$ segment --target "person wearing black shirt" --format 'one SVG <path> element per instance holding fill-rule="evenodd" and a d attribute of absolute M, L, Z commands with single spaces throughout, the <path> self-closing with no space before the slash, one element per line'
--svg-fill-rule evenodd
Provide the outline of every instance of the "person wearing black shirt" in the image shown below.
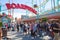
<path fill-rule="evenodd" d="M 51 25 L 52 30 L 54 33 L 55 40 L 59 40 L 58 37 L 59 37 L 58 32 L 59 34 L 59 27 L 57 23 L 53 21 Z"/>
<path fill-rule="evenodd" d="M 18 22 L 17 24 L 17 32 L 19 32 L 19 26 L 20 26 Z"/>

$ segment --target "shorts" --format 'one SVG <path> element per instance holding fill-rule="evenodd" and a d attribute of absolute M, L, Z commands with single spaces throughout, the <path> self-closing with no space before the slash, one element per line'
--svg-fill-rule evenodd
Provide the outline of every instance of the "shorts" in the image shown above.
<path fill-rule="evenodd" d="M 27 29 L 23 29 L 25 33 L 26 31 L 27 33 Z"/>
<path fill-rule="evenodd" d="M 10 28 L 12 27 L 8 27 L 8 29 Z"/>
<path fill-rule="evenodd" d="M 5 37 L 7 36 L 7 29 L 6 28 L 2 28 L 2 36 Z"/>

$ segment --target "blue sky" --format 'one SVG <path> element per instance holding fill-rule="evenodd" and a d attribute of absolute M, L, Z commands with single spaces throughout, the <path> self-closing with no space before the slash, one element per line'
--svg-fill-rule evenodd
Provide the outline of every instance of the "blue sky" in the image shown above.
<path fill-rule="evenodd" d="M 41 14 L 43 14 L 40 12 L 40 6 L 39 5 L 40 5 L 40 3 L 43 3 L 44 0 L 33 0 L 33 2 L 32 2 L 32 0 L 13 0 L 14 3 L 16 3 L 16 4 L 19 3 L 19 4 L 24 4 L 29 6 L 32 7 L 34 4 L 37 4 L 39 6 L 39 9 L 37 10 L 36 8 L 37 11 Z M 28 15 L 32 15 L 32 13 L 29 11 L 28 10 L 23 10 L 23 9 L 14 9 L 14 17 L 21 17 L 21 15 L 26 15 L 26 14 L 29 13 Z M 1 5 L 4 5 L 4 6 L 2 6 L 2 8 L 1 9 L 5 11 L 1 11 L 1 12 L 5 12 L 6 14 L 8 14 L 8 10 L 4 10 L 7 9 L 5 4 L 9 2 L 9 0 L 1 0 L 0 2 L 1 2 Z M 46 3 L 45 8 L 42 7 L 41 10 L 50 10 L 51 9 L 51 0 Z M 10 3 L 12 3 L 12 0 L 10 0 Z M 12 10 L 11 13 L 12 13 Z M 27 13 L 26 12 L 27 11 Z M 32 4 L 33 3 L 33 4 Z M 38 10 L 39 10 L 39 11 Z"/>

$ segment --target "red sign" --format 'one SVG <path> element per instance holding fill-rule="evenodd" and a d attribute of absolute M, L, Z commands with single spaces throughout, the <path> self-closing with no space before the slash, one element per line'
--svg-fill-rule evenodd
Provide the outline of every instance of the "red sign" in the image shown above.
<path fill-rule="evenodd" d="M 37 14 L 37 11 L 31 7 L 28 6 L 23 4 L 19 4 L 11 3 L 13 4 L 7 3 L 6 2 L 7 9 L 20 9 L 18 8 L 28 10 L 36 14 Z"/>

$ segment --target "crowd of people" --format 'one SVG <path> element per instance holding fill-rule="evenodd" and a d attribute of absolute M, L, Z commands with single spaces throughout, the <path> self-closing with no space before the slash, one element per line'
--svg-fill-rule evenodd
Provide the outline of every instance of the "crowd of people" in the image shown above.
<path fill-rule="evenodd" d="M 24 35 L 29 34 L 33 37 L 31 38 L 35 38 L 36 36 L 43 37 L 43 39 L 45 35 L 45 39 L 47 35 L 51 37 L 52 39 L 53 40 L 53 39 L 56 40 L 60 40 L 60 20 L 58 21 L 53 21 L 55 20 L 51 21 L 47 20 L 48 21 L 42 21 L 30 22 L 21 22 L 15 21 L 17 22 L 11 22 L 11 20 L 10 20 L 6 17 L 5 13 L 3 13 L 2 22 L 3 26 L 2 27 L 2 31 L 3 37 L 6 37 L 7 35 L 7 31 L 11 31 L 9 30 L 20 32 L 22 31 Z"/>
<path fill-rule="evenodd" d="M 17 32 L 23 31 L 24 36 L 26 34 L 32 34 L 30 35 L 34 38 L 37 36 L 41 37 L 49 35 L 52 39 L 53 40 L 53 39 L 56 40 L 60 40 L 59 38 L 60 36 L 60 22 L 56 21 L 44 21 L 42 22 L 32 22 L 28 23 L 24 22 L 26 23 L 22 22 L 13 22 L 8 24 L 10 24 L 7 29 L 10 30 L 11 30 L 12 27 L 12 31 L 15 31 L 17 28 Z"/>

